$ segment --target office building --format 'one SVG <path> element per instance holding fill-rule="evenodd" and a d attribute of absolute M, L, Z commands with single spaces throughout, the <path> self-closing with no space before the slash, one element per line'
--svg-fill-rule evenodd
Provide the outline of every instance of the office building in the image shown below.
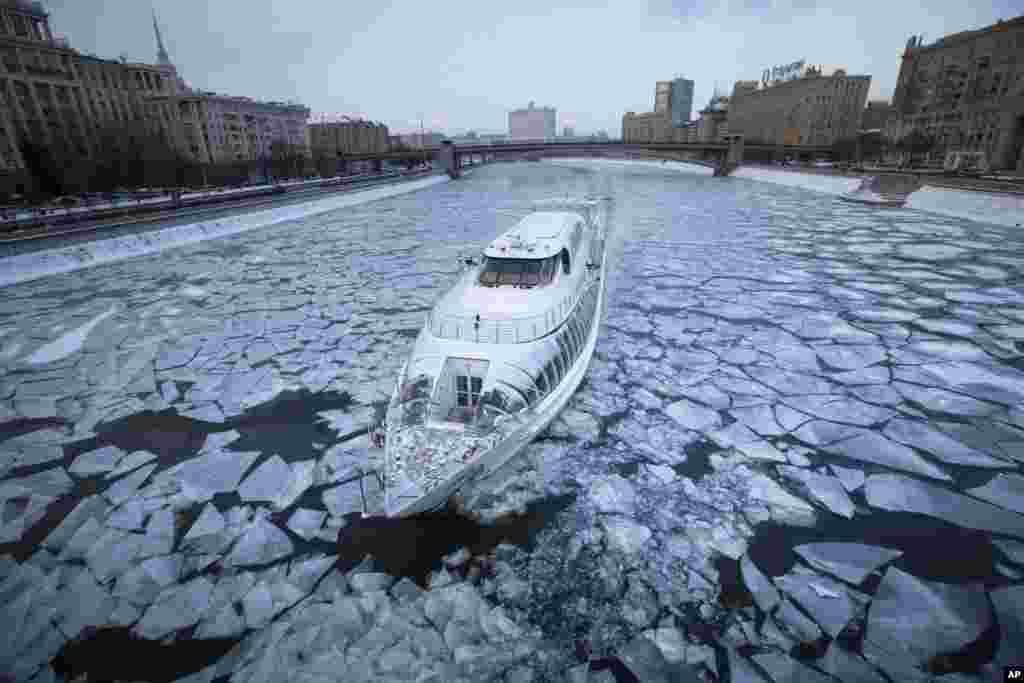
<path fill-rule="evenodd" d="M 693 108 L 694 81 L 678 77 L 671 81 L 669 117 L 674 128 L 689 125 Z"/>
<path fill-rule="evenodd" d="M 755 89 L 751 88 L 748 81 L 736 83 L 728 109 L 728 124 L 730 132 L 742 134 L 749 143 L 828 146 L 840 139 L 855 136 L 859 128 L 871 78 L 867 75 L 847 75 L 844 69 L 835 69 L 831 75 L 825 76 L 821 68 L 805 67 L 796 78 L 784 81 L 777 81 Z"/>
<path fill-rule="evenodd" d="M 891 104 L 884 100 L 868 101 L 866 108 L 863 110 L 861 119 L 860 130 L 882 130 L 886 127 L 889 118 L 893 111 Z"/>
<path fill-rule="evenodd" d="M 643 113 L 628 112 L 624 115 L 622 125 L 622 139 L 627 142 L 649 142 L 654 141 L 673 142 L 686 142 L 692 109 L 694 81 L 679 77 L 673 80 L 656 82 L 655 92 L 654 111 Z"/>
<path fill-rule="evenodd" d="M 909 39 L 903 56 L 893 100 L 893 112 L 886 127 L 886 136 L 894 141 L 904 138 L 916 131 L 935 139 L 938 157 L 947 151 L 984 152 L 993 169 L 1014 169 L 1024 172 L 1024 15 L 979 29 L 948 35 L 926 46 L 918 36 Z"/>
<path fill-rule="evenodd" d="M 154 15 L 153 26 L 158 53 L 155 65 L 102 58 L 72 50 L 67 40 L 54 36 L 44 4 L 30 0 L 0 0 L 0 141 L 0 187 L 20 187 L 27 178 L 21 148 L 28 143 L 48 147 L 60 145 L 85 157 L 94 156 L 100 130 L 139 125 L 161 134 L 183 154 L 203 163 L 261 158 L 275 141 L 307 148 L 305 127 L 309 109 L 293 103 L 267 102 L 191 90 L 178 73 L 167 52 Z"/>
<path fill-rule="evenodd" d="M 550 140 L 556 138 L 556 110 L 552 107 L 536 107 L 534 102 L 530 102 L 528 108 L 511 111 L 508 116 L 509 130 L 509 137 L 513 140 Z"/>
<path fill-rule="evenodd" d="M 309 124 L 311 152 L 315 156 L 339 157 L 349 154 L 362 154 L 388 151 L 390 147 L 388 129 L 384 124 L 353 117 L 341 117 L 341 120 L 313 122 Z"/>

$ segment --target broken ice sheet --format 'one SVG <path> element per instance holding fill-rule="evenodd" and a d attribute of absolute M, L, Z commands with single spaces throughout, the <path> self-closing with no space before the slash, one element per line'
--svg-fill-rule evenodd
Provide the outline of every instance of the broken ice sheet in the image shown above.
<path fill-rule="evenodd" d="M 327 516 L 325 511 L 302 508 L 299 508 L 293 513 L 288 522 L 288 527 L 298 535 L 307 540 L 312 539 L 318 532 Z"/>
<path fill-rule="evenodd" d="M 896 443 L 872 431 L 862 431 L 858 436 L 840 441 L 831 445 L 822 446 L 823 450 L 855 460 L 883 465 L 944 481 L 951 481 L 951 477 L 904 445 Z"/>
<path fill-rule="evenodd" d="M 959 526 L 1024 538 L 1024 516 L 912 478 L 893 474 L 881 474 L 868 477 L 865 484 L 865 495 L 869 505 L 881 509 L 912 512 L 938 518 Z"/>
<path fill-rule="evenodd" d="M 745 554 L 741 560 L 741 575 L 745 585 L 752 595 L 757 606 L 765 613 L 770 613 L 779 603 L 781 598 L 778 590 L 769 579 L 758 569 L 749 556 Z"/>
<path fill-rule="evenodd" d="M 813 498 L 825 506 L 834 513 L 849 519 L 854 516 L 855 507 L 846 490 L 839 479 L 808 471 L 804 469 L 787 465 L 781 465 L 777 468 L 786 477 L 802 484 Z"/>
<path fill-rule="evenodd" d="M 132 630 L 142 638 L 158 639 L 178 629 L 193 625 L 204 615 L 209 606 L 213 585 L 207 578 L 201 576 L 186 584 L 171 586 L 158 596 L 157 600 L 145 613 L 143 617 Z"/>
<path fill-rule="evenodd" d="M 1002 473 L 992 478 L 989 482 L 981 486 L 967 490 L 967 493 L 1005 509 L 1024 514 L 1024 477 L 1016 474 Z"/>
<path fill-rule="evenodd" d="M 858 607 L 845 587 L 827 578 L 804 572 L 800 566 L 795 571 L 775 579 L 776 585 L 795 600 L 822 628 L 826 633 L 835 638 L 855 616 Z"/>
<path fill-rule="evenodd" d="M 1024 660 L 1024 585 L 1015 585 L 992 591 L 990 596 L 997 615 L 1000 628 L 1000 640 L 993 664 L 997 667 L 1019 666 Z"/>
<path fill-rule="evenodd" d="M 934 655 L 958 651 L 978 638 L 992 622 L 988 599 L 983 585 L 958 585 L 928 582 L 894 568 L 889 567 L 869 607 L 864 650 L 865 656 L 898 680 L 903 672 L 925 668 Z"/>
<path fill-rule="evenodd" d="M 262 517 L 258 517 L 243 534 L 236 544 L 226 563 L 231 566 L 257 565 L 265 564 L 284 557 L 293 552 L 293 546 L 291 541 L 283 531 Z"/>
<path fill-rule="evenodd" d="M 927 451 L 936 458 L 949 463 L 984 468 L 1000 468 L 1007 469 L 1014 468 L 1013 464 L 990 456 L 973 449 L 920 421 L 905 419 L 894 419 L 889 422 L 884 431 L 886 436 L 900 443 Z"/>
<path fill-rule="evenodd" d="M 813 567 L 855 585 L 861 584 L 870 573 L 902 555 L 902 551 L 854 543 L 826 542 L 796 546 L 794 550 L 803 560 Z"/>

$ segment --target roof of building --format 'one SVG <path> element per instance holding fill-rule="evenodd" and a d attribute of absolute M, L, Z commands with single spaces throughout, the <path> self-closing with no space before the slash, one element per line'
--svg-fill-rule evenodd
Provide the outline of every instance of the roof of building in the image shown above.
<path fill-rule="evenodd" d="M 49 16 L 42 3 L 35 0 L 0 0 L 0 6 L 5 6 L 14 8 L 21 11 L 43 17 Z"/>
<path fill-rule="evenodd" d="M 918 50 L 926 50 L 945 47 L 948 47 L 954 44 L 975 39 L 985 34 L 995 31 L 1008 29 L 1012 27 L 1016 28 L 1024 26 L 1024 15 L 1023 15 L 1004 21 L 1001 20 L 995 24 L 983 27 L 979 29 L 964 31 L 944 36 L 929 45 L 918 46 L 911 49 Z"/>
<path fill-rule="evenodd" d="M 484 254 L 489 257 L 504 258 L 545 258 L 557 254 L 561 248 L 568 245 L 570 231 L 576 223 L 582 222 L 582 217 L 578 214 L 570 212 L 542 211 L 530 214 L 524 218 L 514 227 L 497 238 L 485 249 Z"/>

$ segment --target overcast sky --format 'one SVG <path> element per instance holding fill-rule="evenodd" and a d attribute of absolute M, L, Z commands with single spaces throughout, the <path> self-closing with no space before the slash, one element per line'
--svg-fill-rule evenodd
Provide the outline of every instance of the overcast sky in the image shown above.
<path fill-rule="evenodd" d="M 727 93 L 737 79 L 759 79 L 764 68 L 800 60 L 873 76 L 869 98 L 891 98 L 901 55 L 910 34 L 923 34 L 926 44 L 945 34 L 981 27 L 1020 12 L 1020 0 L 944 0 L 928 2 L 893 0 L 725 0 L 719 4 L 688 0 L 610 0 L 598 3 L 551 0 L 481 1 L 227 0 L 45 0 L 55 33 L 67 37 L 74 48 L 109 58 L 124 55 L 131 61 L 155 61 L 151 9 L 156 9 L 170 56 L 191 87 L 263 99 L 297 99 L 315 113 L 360 115 L 386 123 L 394 134 L 418 129 L 421 113 L 426 127 L 454 134 L 469 130 L 496 132 L 507 130 L 507 112 L 531 101 L 557 107 L 559 130 L 568 124 L 580 132 L 604 130 L 617 137 L 624 111 L 651 111 L 655 81 L 682 75 L 695 81 L 695 110 L 705 105 L 717 86 Z"/>

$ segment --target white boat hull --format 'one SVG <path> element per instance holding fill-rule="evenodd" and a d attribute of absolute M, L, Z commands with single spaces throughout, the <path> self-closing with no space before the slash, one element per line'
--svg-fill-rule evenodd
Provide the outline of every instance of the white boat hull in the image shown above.
<path fill-rule="evenodd" d="M 601 254 L 596 268 L 588 272 L 576 306 L 583 307 L 585 292 L 596 292 L 596 298 L 585 337 L 577 355 L 556 386 L 535 404 L 516 414 L 515 425 L 495 443 L 456 471 L 447 473 L 443 480 L 432 484 L 428 490 L 414 489 L 386 491 L 385 513 L 389 516 L 408 516 L 437 509 L 444 506 L 451 497 L 467 486 L 478 484 L 499 470 L 548 427 L 566 405 L 585 377 L 594 353 L 606 305 L 607 228 L 602 224 L 594 233 L 594 243 Z M 546 336 L 562 334 L 560 327 Z M 393 404 L 401 387 L 396 387 Z M 455 354 L 465 355 L 464 348 Z"/>

